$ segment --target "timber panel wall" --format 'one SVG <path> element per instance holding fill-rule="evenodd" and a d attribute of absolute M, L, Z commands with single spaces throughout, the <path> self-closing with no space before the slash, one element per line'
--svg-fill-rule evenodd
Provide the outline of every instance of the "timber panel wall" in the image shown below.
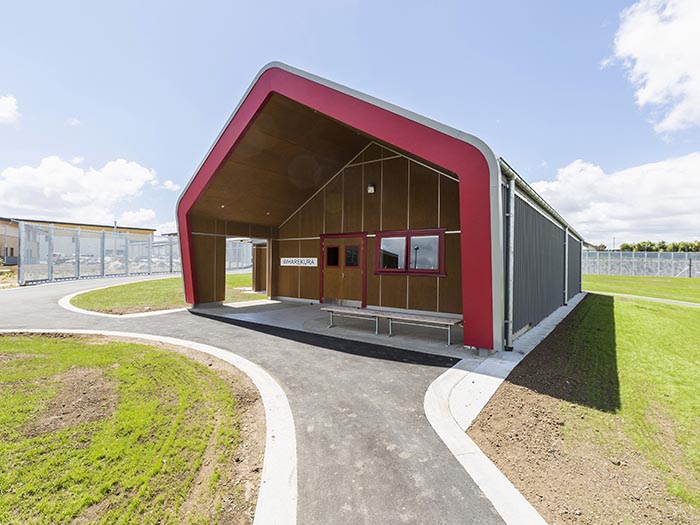
<path fill-rule="evenodd" d="M 316 195 L 279 228 L 279 237 L 272 242 L 273 292 L 277 296 L 319 300 L 320 268 L 279 267 L 279 257 L 317 257 L 321 266 L 320 234 L 365 232 L 370 235 L 367 240 L 367 305 L 456 313 L 461 313 L 461 260 L 459 234 L 460 227 L 458 183 L 405 157 L 373 144 L 346 167 Z M 445 261 L 447 277 L 392 275 L 375 275 L 375 235 L 377 231 L 446 228 Z M 367 184 L 375 184 L 375 194 L 367 194 Z"/>

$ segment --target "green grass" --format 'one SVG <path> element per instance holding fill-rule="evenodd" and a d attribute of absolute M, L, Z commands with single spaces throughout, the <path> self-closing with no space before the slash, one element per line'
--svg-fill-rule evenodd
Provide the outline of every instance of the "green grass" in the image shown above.
<path fill-rule="evenodd" d="M 74 297 L 70 302 L 75 306 L 83 309 L 102 312 L 119 314 L 170 309 L 185 307 L 183 285 L 182 278 L 167 278 L 156 280 L 125 284 L 85 293 Z M 246 293 L 239 288 L 252 286 L 252 273 L 245 274 L 227 274 L 226 279 L 226 295 L 225 302 L 236 302 L 265 299 L 266 295 Z"/>
<path fill-rule="evenodd" d="M 216 516 L 198 514 L 181 516 L 181 505 L 188 495 L 209 443 L 220 466 L 235 467 L 234 453 L 239 444 L 239 427 L 236 403 L 229 385 L 206 367 L 180 355 L 150 346 L 135 343 L 71 337 L 0 336 L 0 358 L 4 358 L 0 371 L 0 524 L 69 523 L 87 510 L 88 514 L 98 506 L 100 512 L 90 518 L 90 523 L 175 523 L 201 521 L 217 522 Z M 96 369 L 113 384 L 117 394 L 116 409 L 101 419 L 41 433 L 31 433 L 26 430 L 60 392 L 60 375 L 77 368 Z M 220 500 L 220 484 L 213 484 L 211 498 Z M 214 426 L 215 414 L 220 415 L 220 425 Z"/>
<path fill-rule="evenodd" d="M 590 295 L 566 322 L 571 331 L 566 350 L 567 362 L 564 373 L 571 385 L 571 395 L 560 405 L 565 419 L 574 423 L 566 434 L 568 440 L 597 440 L 601 446 L 613 452 L 623 450 L 631 443 L 658 473 L 665 482 L 669 493 L 700 510 L 700 392 L 696 385 L 700 372 L 700 313 L 694 308 L 619 297 Z M 570 402 L 575 400 L 579 405 L 577 409 Z"/>
<path fill-rule="evenodd" d="M 583 275 L 583 290 L 594 291 L 608 293 L 618 293 L 690 302 L 700 303 L 700 279 L 664 277 L 643 277 L 596 275 Z"/>

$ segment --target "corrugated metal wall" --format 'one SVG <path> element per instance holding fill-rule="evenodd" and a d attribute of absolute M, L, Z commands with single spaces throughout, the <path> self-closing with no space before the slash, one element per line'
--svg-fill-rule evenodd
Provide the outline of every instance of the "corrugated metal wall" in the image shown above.
<path fill-rule="evenodd" d="M 569 253 L 568 266 L 568 296 L 567 300 L 569 300 L 581 291 L 581 274 L 582 270 L 581 257 L 581 243 L 575 238 L 569 235 L 568 246 Z"/>
<path fill-rule="evenodd" d="M 565 231 L 546 218 L 516 194 L 515 205 L 515 242 L 514 265 L 514 297 L 513 301 L 514 334 L 529 324 L 534 326 L 564 303 L 565 242 Z"/>

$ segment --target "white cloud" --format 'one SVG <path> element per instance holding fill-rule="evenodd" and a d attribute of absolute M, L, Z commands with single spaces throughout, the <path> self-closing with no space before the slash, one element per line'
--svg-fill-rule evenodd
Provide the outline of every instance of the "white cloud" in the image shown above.
<path fill-rule="evenodd" d="M 85 169 L 74 165 L 56 156 L 45 157 L 37 166 L 8 167 L 0 172 L 0 201 L 3 215 L 52 220 L 67 220 L 81 222 L 110 224 L 116 215 L 115 208 L 140 194 L 145 185 L 156 179 L 155 172 L 136 163 L 120 159 L 109 162 L 100 169 Z"/>
<path fill-rule="evenodd" d="M 700 125 L 700 0 L 642 0 L 621 12 L 621 22 L 615 37 L 614 56 L 602 64 L 618 62 L 628 71 L 630 80 L 636 88 L 636 100 L 639 105 L 652 107 L 660 112 L 655 124 L 656 132 L 666 133 Z"/>
<path fill-rule="evenodd" d="M 18 120 L 20 115 L 16 98 L 12 95 L 6 95 L 4 96 L 0 96 L 0 124 L 10 124 L 14 123 Z"/>
<path fill-rule="evenodd" d="M 173 233 L 177 232 L 177 225 L 175 221 L 171 221 L 158 225 L 156 229 L 156 233 L 160 235 L 166 234 Z"/>
<path fill-rule="evenodd" d="M 75 156 L 71 158 L 69 162 L 74 165 L 78 165 L 82 163 L 84 161 L 84 157 L 80 156 Z"/>
<path fill-rule="evenodd" d="M 151 209 L 140 208 L 135 211 L 127 211 L 121 214 L 118 223 L 123 226 L 142 227 L 152 227 L 154 224 L 156 219 L 156 215 L 155 211 Z"/>
<path fill-rule="evenodd" d="M 647 239 L 672 241 L 700 239 L 700 215 L 697 204 L 700 200 L 700 153 L 693 153 L 688 155 L 639 166 L 607 174 L 601 167 L 579 159 L 558 170 L 556 180 L 539 182 L 532 184 L 536 191 L 566 218 L 589 242 L 611 244 L 612 236 L 616 237 L 618 242 L 634 242 Z"/>
<path fill-rule="evenodd" d="M 69 127 L 73 127 L 77 126 L 81 124 L 81 122 L 78 118 L 74 117 L 71 117 L 65 120 L 65 126 Z"/>
<path fill-rule="evenodd" d="M 167 190 L 172 191 L 178 191 L 181 187 L 180 185 L 176 183 L 171 180 L 166 180 L 162 185 L 161 187 Z"/>

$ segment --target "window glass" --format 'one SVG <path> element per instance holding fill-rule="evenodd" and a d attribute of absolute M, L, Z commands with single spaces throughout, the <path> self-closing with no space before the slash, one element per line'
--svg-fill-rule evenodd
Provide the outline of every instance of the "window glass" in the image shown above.
<path fill-rule="evenodd" d="M 345 248 L 345 267 L 359 267 L 359 247 L 355 246 L 349 246 Z"/>
<path fill-rule="evenodd" d="M 339 247 L 335 246 L 331 246 L 326 248 L 326 266 L 339 266 Z"/>
<path fill-rule="evenodd" d="M 380 249 L 380 269 L 405 269 L 405 259 L 406 237 L 385 237 L 381 238 Z"/>
<path fill-rule="evenodd" d="M 428 236 L 415 236 L 411 238 L 410 256 L 410 269 L 423 270 L 439 270 L 439 236 L 434 235 Z"/>

